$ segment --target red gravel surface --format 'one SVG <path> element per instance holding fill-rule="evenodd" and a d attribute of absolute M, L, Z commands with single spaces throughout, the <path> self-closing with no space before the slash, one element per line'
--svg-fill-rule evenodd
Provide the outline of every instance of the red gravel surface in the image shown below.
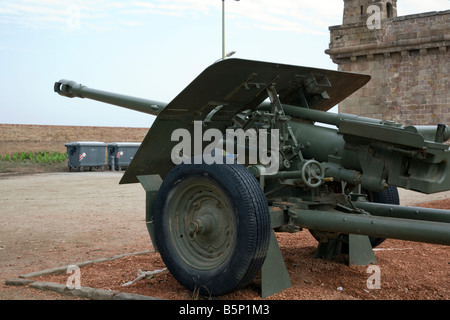
<path fill-rule="evenodd" d="M 173 300 L 211 299 L 211 297 L 200 297 L 184 288 L 166 271 L 138 281 L 128 287 L 123 284 L 136 278 L 139 270 L 146 271 L 161 269 L 165 267 L 158 253 L 154 253 L 145 225 L 145 193 L 140 185 L 117 185 L 122 173 L 102 172 L 84 173 L 62 173 L 7 176 L 0 177 L 1 206 L 3 211 L 0 227 L 0 267 L 1 273 L 0 300 L 31 299 L 77 299 L 52 292 L 44 292 L 26 287 L 13 287 L 4 285 L 5 280 L 30 272 L 126 253 L 150 250 L 147 254 L 129 256 L 115 260 L 98 263 L 81 268 L 81 286 L 114 290 Z M 379 288 L 371 288 L 374 271 L 366 266 L 348 266 L 346 255 L 331 259 L 314 259 L 314 253 L 318 242 L 305 230 L 294 234 L 278 233 L 277 237 L 292 283 L 291 287 L 271 296 L 268 300 L 450 300 L 450 247 L 437 245 L 388 239 L 375 250 Z M 405 200 L 410 204 L 436 208 L 450 209 L 449 192 L 433 197 L 414 194 Z M 215 299 L 224 300 L 261 300 L 260 281 L 258 276 L 251 285 L 244 289 Z M 35 280 L 66 284 L 69 274 L 57 276 L 47 276 Z"/>

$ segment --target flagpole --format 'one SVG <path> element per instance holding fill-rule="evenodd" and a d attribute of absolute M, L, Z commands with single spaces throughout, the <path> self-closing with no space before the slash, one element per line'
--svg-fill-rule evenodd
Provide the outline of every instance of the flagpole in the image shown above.
<path fill-rule="evenodd" d="M 225 0 L 222 0 L 222 60 L 226 59 L 225 58 Z"/>
<path fill-rule="evenodd" d="M 226 56 L 225 53 L 225 0 L 222 0 L 222 60 L 224 60 Z M 236 0 L 234 1 L 238 1 L 240 0 Z"/>

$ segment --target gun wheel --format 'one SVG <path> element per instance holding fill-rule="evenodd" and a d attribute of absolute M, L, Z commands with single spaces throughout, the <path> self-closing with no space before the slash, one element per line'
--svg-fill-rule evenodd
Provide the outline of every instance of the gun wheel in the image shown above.
<path fill-rule="evenodd" d="M 270 219 L 266 199 L 257 181 L 244 166 L 237 164 L 210 164 L 182 164 L 175 167 L 164 180 L 155 202 L 154 222 L 155 226 L 155 242 L 165 264 L 174 277 L 183 285 L 192 291 L 197 290 L 203 295 L 222 295 L 240 288 L 252 281 L 263 264 L 268 248 L 270 236 Z"/>
<path fill-rule="evenodd" d="M 398 191 L 397 187 L 389 186 L 387 189 L 379 192 L 368 192 L 369 200 L 369 201 L 377 203 L 390 204 L 398 205 L 400 204 Z M 378 246 L 387 239 L 383 238 L 373 237 L 369 237 L 372 247 L 374 248 Z"/>

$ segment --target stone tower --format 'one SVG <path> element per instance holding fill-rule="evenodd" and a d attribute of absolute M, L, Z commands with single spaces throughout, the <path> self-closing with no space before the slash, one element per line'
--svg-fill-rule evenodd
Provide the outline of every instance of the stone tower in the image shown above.
<path fill-rule="evenodd" d="M 380 11 L 380 19 L 383 20 L 389 18 L 397 17 L 397 0 L 344 0 L 344 6 L 343 25 L 347 24 L 358 23 L 362 22 L 365 23 L 368 19 L 368 17 L 372 14 L 372 10 L 368 12 L 369 7 L 374 5 L 377 6 Z"/>
<path fill-rule="evenodd" d="M 432 124 L 443 123 L 450 124 L 450 49 L 450 11 L 431 12 L 397 17 L 397 0 L 344 0 L 343 25 L 330 27 L 330 45 L 326 52 L 337 65 L 339 70 L 369 74 L 373 77 L 370 82 L 339 105 L 339 112 L 350 113 L 385 120 L 391 120 L 406 124 Z"/>

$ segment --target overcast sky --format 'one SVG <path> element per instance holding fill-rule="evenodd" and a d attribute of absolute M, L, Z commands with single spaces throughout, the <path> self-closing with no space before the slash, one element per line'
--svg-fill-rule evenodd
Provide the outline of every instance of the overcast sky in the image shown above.
<path fill-rule="evenodd" d="M 61 79 L 70 79 L 90 87 L 145 98 L 169 102 L 208 66 L 222 56 L 222 0 L 167 0 L 131 1 L 79 0 L 75 1 L 41 0 L 0 0 L 0 123 L 65 125 L 122 126 L 150 127 L 155 117 L 144 114 L 88 100 L 64 98 L 53 92 L 53 83 Z M 342 24 L 343 0 L 324 0 L 320 1 L 302 0 L 225 0 L 226 29 L 226 52 L 237 51 L 234 57 L 239 58 L 315 67 L 336 70 L 336 66 L 324 52 L 329 46 L 329 26 Z M 450 0 L 398 0 L 398 16 L 423 12 L 449 10 Z"/>

